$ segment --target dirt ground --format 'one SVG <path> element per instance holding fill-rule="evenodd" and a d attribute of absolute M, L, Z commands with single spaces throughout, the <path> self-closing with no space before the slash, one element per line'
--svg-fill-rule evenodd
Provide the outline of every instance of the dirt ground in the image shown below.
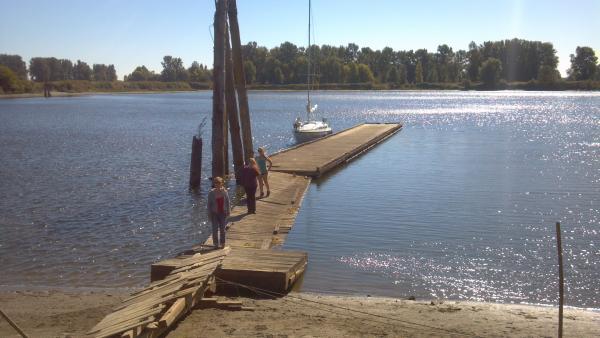
<path fill-rule="evenodd" d="M 446 301 L 413 301 L 388 298 L 335 296 L 304 293 L 293 293 L 287 297 L 273 300 L 241 298 L 243 305 L 249 307 L 250 311 L 235 311 L 212 308 L 194 310 L 168 333 L 168 337 L 377 337 L 461 337 L 465 336 L 492 337 L 555 337 L 557 333 L 557 309 L 549 307 Z M 122 292 L 4 291 L 0 293 L 0 308 L 30 337 L 81 337 L 128 295 Z M 565 309 L 564 337 L 600 337 L 600 313 L 578 309 Z M 18 337 L 17 333 L 4 319 L 0 318 L 0 337 Z"/>

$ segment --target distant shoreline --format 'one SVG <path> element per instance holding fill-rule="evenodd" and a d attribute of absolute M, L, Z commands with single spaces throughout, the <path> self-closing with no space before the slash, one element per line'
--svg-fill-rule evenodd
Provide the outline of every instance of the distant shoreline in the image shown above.
<path fill-rule="evenodd" d="M 408 84 L 396 86 L 388 84 L 365 83 L 345 84 L 322 84 L 313 89 L 319 91 L 474 91 L 479 92 L 513 90 L 532 91 L 600 91 L 600 81 L 565 81 L 545 86 L 533 81 L 528 82 L 516 82 L 500 84 L 497 88 L 485 88 L 481 84 L 435 83 Z M 51 97 L 75 97 L 91 95 L 130 94 L 179 93 L 186 92 L 211 91 L 210 84 L 205 84 L 199 88 L 186 87 L 179 83 L 174 83 L 173 87 L 168 89 L 147 89 L 123 90 L 119 88 L 104 90 L 93 90 L 71 91 L 51 90 Z M 264 84 L 247 85 L 249 91 L 306 91 L 306 84 L 284 84 L 280 85 Z M 0 99 L 38 98 L 44 96 L 42 91 L 30 93 L 6 93 L 0 94 Z"/>
<path fill-rule="evenodd" d="M 116 95 L 133 94 L 137 95 L 142 94 L 169 93 L 178 93 L 191 92 L 208 91 L 206 90 L 166 90 L 164 91 L 130 91 L 108 92 L 91 91 L 89 92 L 62 92 L 52 91 L 50 99 L 57 97 L 79 97 L 83 96 L 104 95 Z M 44 98 L 43 93 L 24 93 L 20 94 L 4 94 L 0 95 L 0 99 L 9 99 L 32 98 Z"/>

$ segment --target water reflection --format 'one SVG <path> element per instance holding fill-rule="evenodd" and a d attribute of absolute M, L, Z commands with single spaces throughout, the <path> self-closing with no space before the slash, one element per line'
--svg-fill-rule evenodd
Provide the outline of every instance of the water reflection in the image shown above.
<path fill-rule="evenodd" d="M 404 130 L 370 152 L 311 185 L 286 247 L 309 251 L 310 263 L 302 286 L 307 290 L 514 302 L 551 303 L 556 301 L 554 221 L 563 222 L 568 298 L 568 305 L 599 307 L 600 210 L 600 97 L 597 93 L 483 92 L 315 92 L 315 101 L 336 131 L 364 122 L 404 122 Z M 208 237 L 204 198 L 210 173 L 209 142 L 205 142 L 203 182 L 199 194 L 187 192 L 191 139 L 199 122 L 211 112 L 211 92 L 174 94 L 120 95 L 0 101 L 0 232 L 0 263 L 11 273 L 0 276 L 0 285 L 104 286 L 133 286 L 147 283 L 150 263 L 173 255 Z M 294 144 L 290 121 L 303 112 L 305 96 L 299 92 L 250 92 L 254 145 L 266 147 L 268 154 Z"/>

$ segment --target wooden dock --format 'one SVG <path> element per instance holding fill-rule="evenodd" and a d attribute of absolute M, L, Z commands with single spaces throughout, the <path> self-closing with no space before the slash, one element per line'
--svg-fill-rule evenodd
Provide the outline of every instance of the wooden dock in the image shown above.
<path fill-rule="evenodd" d="M 281 151 L 271 156 L 273 163 L 272 171 L 291 173 L 313 177 L 317 177 L 344 163 L 394 134 L 401 129 L 402 124 L 361 124 L 356 126 L 314 141 L 301 144 L 295 147 Z"/>
<path fill-rule="evenodd" d="M 152 264 L 151 269 L 151 284 L 145 289 L 134 294 L 93 328 L 88 334 L 100 337 L 116 336 L 127 337 L 157 337 L 166 332 L 170 326 L 195 306 L 201 303 L 206 293 L 226 289 L 224 283 L 218 284 L 220 280 L 251 286 L 281 294 L 290 290 L 293 284 L 305 271 L 308 261 L 307 253 L 294 251 L 283 251 L 279 249 L 292 227 L 312 177 L 317 177 L 352 159 L 391 136 L 402 128 L 402 124 L 362 124 L 311 142 L 305 143 L 272 155 L 273 167 L 269 177 L 271 195 L 257 200 L 257 214 L 247 214 L 245 204 L 241 203 L 232 209 L 227 232 L 227 246 L 224 250 L 212 249 L 212 238 L 177 257 Z"/>

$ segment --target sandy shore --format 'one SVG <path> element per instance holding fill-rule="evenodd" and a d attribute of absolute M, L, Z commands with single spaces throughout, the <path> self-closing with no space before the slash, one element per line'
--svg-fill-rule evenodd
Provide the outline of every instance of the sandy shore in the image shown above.
<path fill-rule="evenodd" d="M 335 296 L 303 293 L 294 293 L 287 297 L 275 300 L 260 300 L 241 298 L 244 305 L 254 309 L 250 311 L 233 311 L 211 308 L 194 310 L 168 334 L 169 337 L 234 336 L 247 337 L 361 337 L 365 336 L 448 337 L 474 336 L 487 337 L 556 337 L 557 319 L 557 308 L 448 301 L 413 301 L 388 298 Z M 81 337 L 128 294 L 123 291 L 110 292 L 18 291 L 2 291 L 0 295 L 0 308 L 31 337 Z M 565 309 L 564 326 L 565 337 L 600 337 L 600 313 L 577 309 Z M 5 320 L 0 319 L 0 337 L 19 337 Z"/>

